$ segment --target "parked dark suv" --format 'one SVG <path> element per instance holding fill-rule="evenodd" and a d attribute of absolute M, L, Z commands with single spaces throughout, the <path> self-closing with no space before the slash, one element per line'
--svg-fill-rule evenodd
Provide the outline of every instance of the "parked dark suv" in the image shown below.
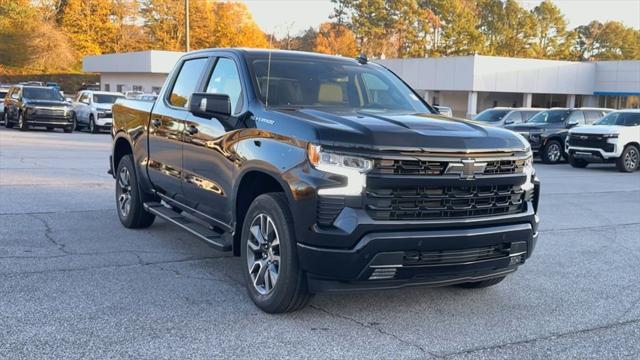
<path fill-rule="evenodd" d="M 565 142 L 569 129 L 578 126 L 590 125 L 600 119 L 613 110 L 609 109 L 595 108 L 553 108 L 548 110 L 542 111 L 530 118 L 526 123 L 510 125 L 504 127 L 518 133 L 524 137 L 530 144 L 533 152 L 538 154 L 543 162 L 549 164 L 557 163 L 568 156 L 564 153 L 565 146 Z"/>
<path fill-rule="evenodd" d="M 149 227 L 156 216 L 185 229 L 221 251 L 231 251 L 242 258 L 240 268 L 251 299 L 266 312 L 284 312 L 301 308 L 314 292 L 399 288 L 418 285 L 438 286 L 455 285 L 471 288 L 494 286 L 524 263 L 532 254 L 537 239 L 539 183 L 535 175 L 529 144 L 513 132 L 440 115 L 398 77 L 383 67 L 367 61 L 300 52 L 232 49 L 210 49 L 185 54 L 168 77 L 155 103 L 120 99 L 113 107 L 113 151 L 110 165 L 115 179 L 117 214 L 125 228 Z"/>
<path fill-rule="evenodd" d="M 73 132 L 73 122 L 74 112 L 71 104 L 64 99 L 60 92 L 50 87 L 19 85 L 15 85 L 9 91 L 5 97 L 3 120 L 5 127 L 11 128 L 16 124 L 21 131 L 27 130 L 30 127 L 45 127 L 48 129 L 61 128 L 67 133 Z"/>

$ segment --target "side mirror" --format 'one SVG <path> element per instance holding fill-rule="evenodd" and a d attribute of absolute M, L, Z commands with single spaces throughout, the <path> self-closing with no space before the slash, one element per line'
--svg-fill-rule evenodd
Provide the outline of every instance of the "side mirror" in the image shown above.
<path fill-rule="evenodd" d="M 505 125 L 513 124 L 514 122 L 514 120 L 510 119 L 506 119 L 504 122 Z"/>
<path fill-rule="evenodd" d="M 212 117 L 222 117 L 223 120 L 231 115 L 231 106 L 230 97 L 225 94 L 199 93 L 193 93 L 189 100 L 189 111 L 194 115 L 201 117 L 211 118 Z"/>
<path fill-rule="evenodd" d="M 577 126 L 579 124 L 578 121 L 574 120 L 571 120 L 566 123 L 567 128 L 571 128 Z"/>

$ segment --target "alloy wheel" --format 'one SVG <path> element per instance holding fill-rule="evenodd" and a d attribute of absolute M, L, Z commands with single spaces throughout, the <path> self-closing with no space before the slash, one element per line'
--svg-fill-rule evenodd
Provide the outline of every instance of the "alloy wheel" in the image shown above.
<path fill-rule="evenodd" d="M 118 175 L 117 185 L 120 191 L 118 198 L 118 209 L 123 217 L 127 217 L 131 209 L 131 188 L 130 173 L 127 167 L 123 167 L 120 171 Z"/>
<path fill-rule="evenodd" d="M 634 148 L 633 147 L 625 154 L 624 159 L 624 165 L 627 170 L 631 171 L 637 168 L 638 164 L 639 156 L 638 151 Z"/>
<path fill-rule="evenodd" d="M 555 143 L 551 143 L 553 144 L 550 144 L 547 150 L 548 157 L 550 161 L 555 162 L 556 162 L 560 159 L 561 155 L 561 149 L 559 145 Z"/>
<path fill-rule="evenodd" d="M 250 234 L 247 243 L 247 263 L 248 269 L 254 288 L 259 294 L 264 295 L 269 294 L 275 287 L 278 279 L 280 267 L 280 244 L 278 232 L 273 221 L 268 215 L 261 213 L 252 220 L 250 227 Z"/>
<path fill-rule="evenodd" d="M 24 125 L 24 118 L 22 114 L 20 114 L 18 118 L 18 127 L 21 129 L 23 129 Z"/>

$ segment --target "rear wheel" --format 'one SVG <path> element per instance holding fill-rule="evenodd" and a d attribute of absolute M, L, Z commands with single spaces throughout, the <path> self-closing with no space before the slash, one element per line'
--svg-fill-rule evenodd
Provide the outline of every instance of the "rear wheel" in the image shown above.
<path fill-rule="evenodd" d="M 562 159 L 563 153 L 562 145 L 559 141 L 555 140 L 550 140 L 540 151 L 542 161 L 546 164 L 554 164 L 558 163 Z"/>
<path fill-rule="evenodd" d="M 640 152 L 636 146 L 632 145 L 628 145 L 624 150 L 622 154 L 616 161 L 616 166 L 619 171 L 624 172 L 632 172 L 638 169 L 640 162 Z"/>
<path fill-rule="evenodd" d="M 116 178 L 116 194 L 117 212 L 120 220 L 123 225 L 128 228 L 145 228 L 151 226 L 156 216 L 144 210 L 142 198 L 138 184 L 133 162 L 131 155 L 125 155 L 120 161 L 117 167 Z"/>
<path fill-rule="evenodd" d="M 308 302 L 311 296 L 308 292 L 305 275 L 299 266 L 297 257 L 295 236 L 292 226 L 293 222 L 286 199 L 282 193 L 270 193 L 261 195 L 254 200 L 249 208 L 244 221 L 241 240 L 241 251 L 244 277 L 250 298 L 262 310 L 269 313 L 279 313 L 295 311 L 304 307 Z"/>
<path fill-rule="evenodd" d="M 26 121 L 22 112 L 20 112 L 18 116 L 18 127 L 20 131 L 24 131 L 28 130 L 28 126 Z"/>
<path fill-rule="evenodd" d="M 507 276 L 501 276 L 503 277 L 494 278 L 481 281 L 463 283 L 456 286 L 458 286 L 464 288 L 468 288 L 472 289 L 477 288 L 484 288 L 492 286 L 497 284 L 503 281 L 506 277 Z"/>
<path fill-rule="evenodd" d="M 73 123 L 72 127 L 74 131 L 78 131 L 80 130 L 78 126 L 77 117 L 75 114 L 73 115 L 72 116 L 72 123 Z"/>
<path fill-rule="evenodd" d="M 583 159 L 578 159 L 572 156 L 569 156 L 569 162 L 572 167 L 577 168 L 586 168 L 588 165 L 590 163 Z"/>
<path fill-rule="evenodd" d="M 63 128 L 64 133 L 72 133 L 74 129 L 73 126 L 71 126 Z"/>

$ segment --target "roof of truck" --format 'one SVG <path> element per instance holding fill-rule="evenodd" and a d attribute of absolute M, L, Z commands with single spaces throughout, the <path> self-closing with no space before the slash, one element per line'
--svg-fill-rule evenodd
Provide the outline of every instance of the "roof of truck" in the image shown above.
<path fill-rule="evenodd" d="M 239 54 L 248 55 L 267 56 L 270 54 L 277 57 L 285 57 L 289 56 L 294 57 L 309 57 L 322 59 L 327 59 L 342 60 L 357 63 L 357 60 L 353 58 L 345 57 L 338 55 L 331 55 L 312 52 L 289 50 L 272 49 L 254 48 L 210 48 L 206 49 L 203 49 L 190 52 L 187 54 L 204 53 L 214 51 L 220 51 L 233 52 Z"/>

